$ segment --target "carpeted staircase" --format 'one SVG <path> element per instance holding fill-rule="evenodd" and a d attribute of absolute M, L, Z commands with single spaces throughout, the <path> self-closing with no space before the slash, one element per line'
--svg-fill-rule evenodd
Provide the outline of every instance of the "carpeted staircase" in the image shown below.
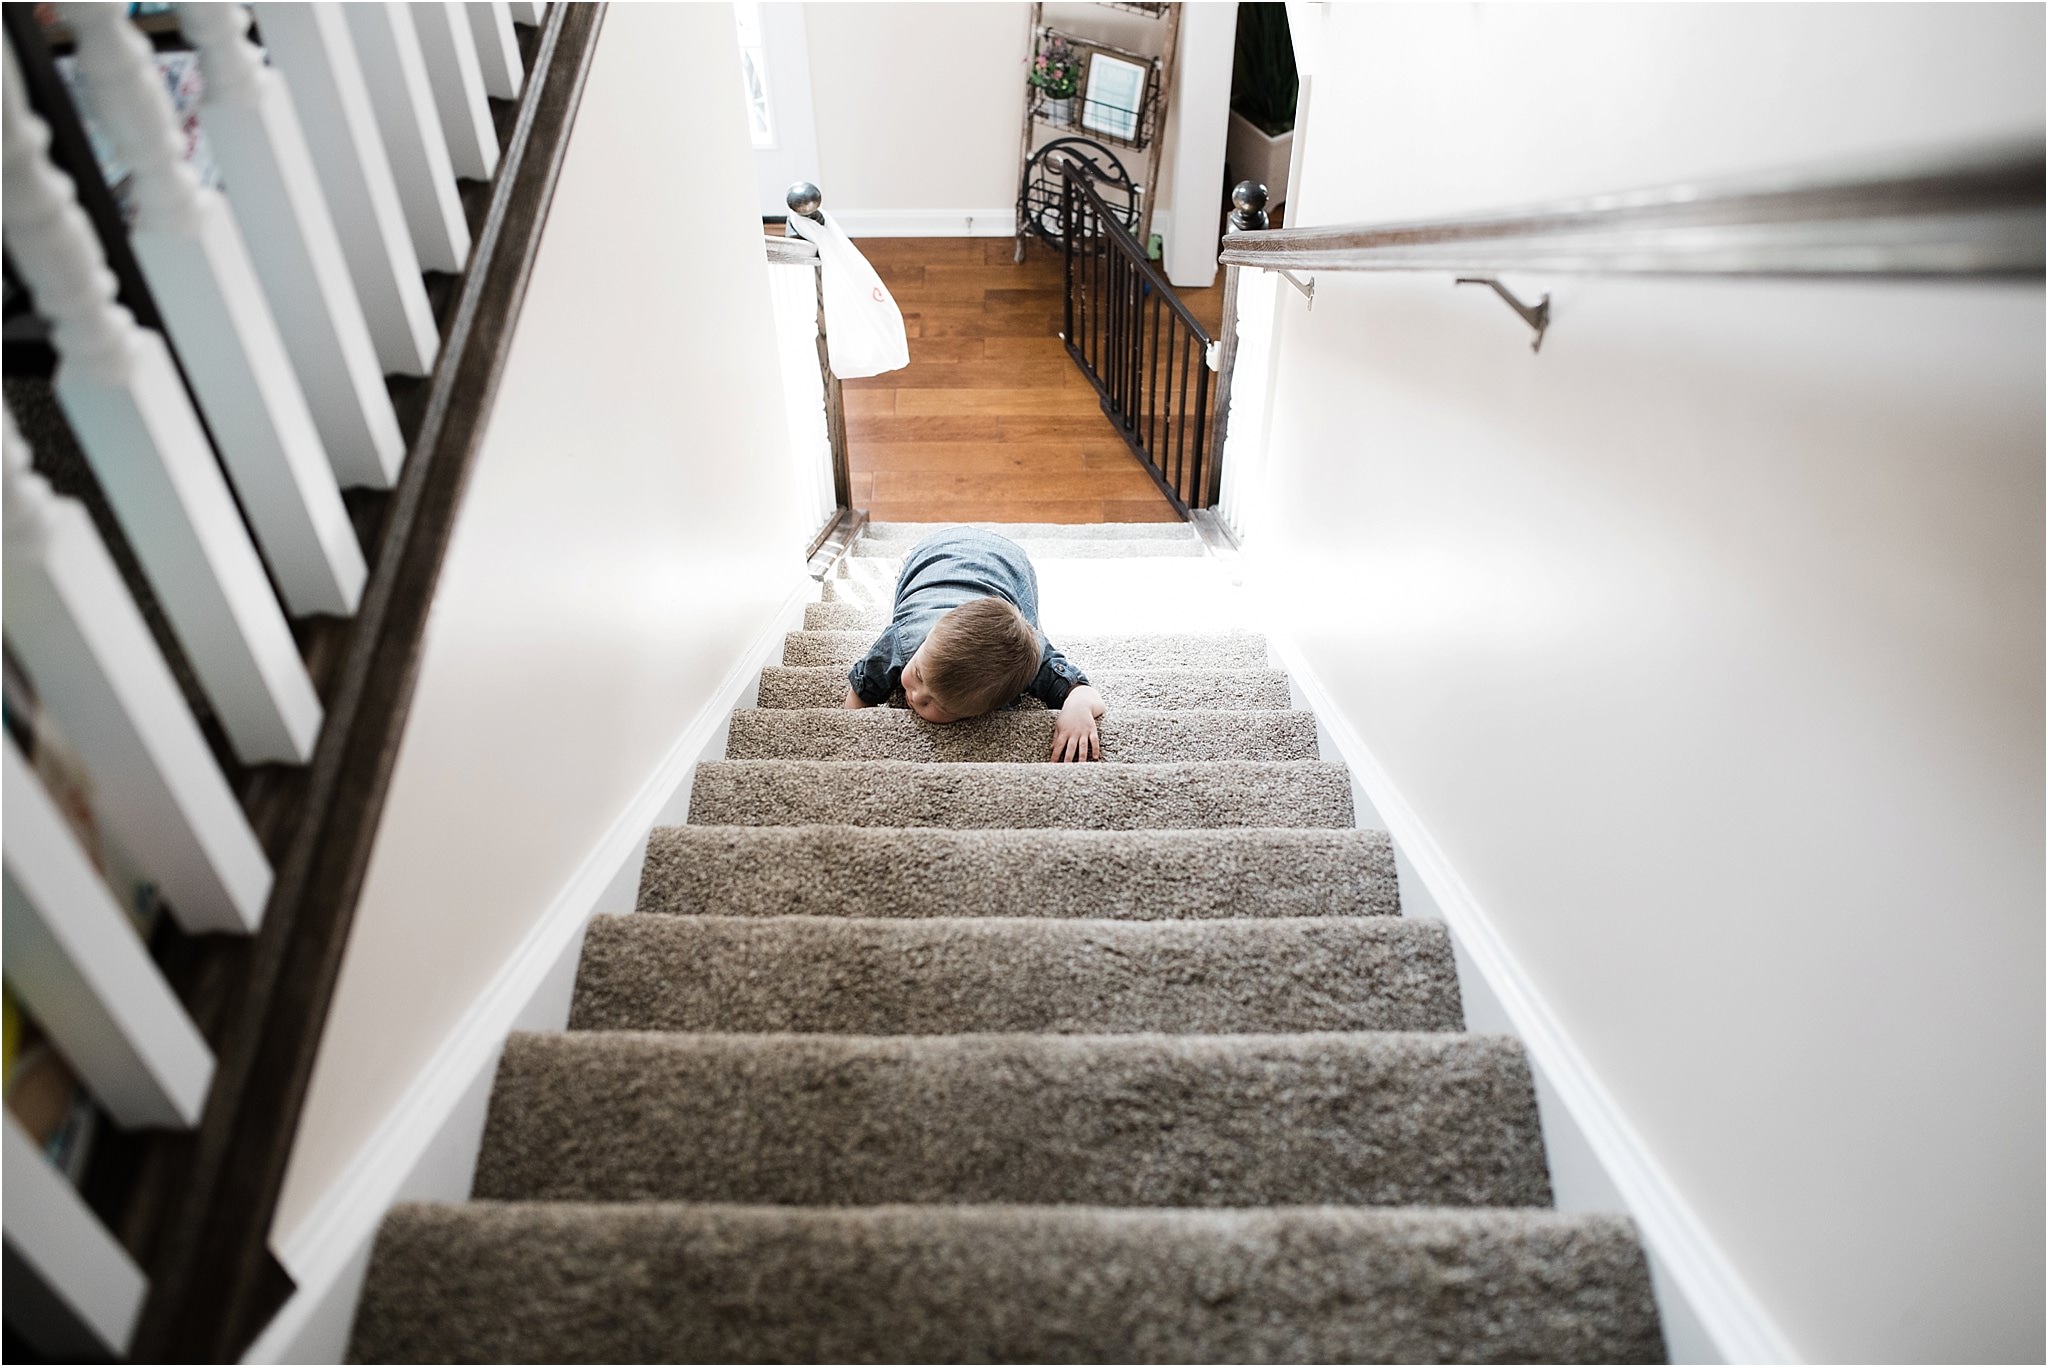
<path fill-rule="evenodd" d="M 567 1032 L 514 1036 L 503 1053 L 470 1203 L 400 1206 L 384 1221 L 354 1327 L 360 1361 L 1654 1361 L 1664 1354 L 1643 1256 L 1625 1219 L 1554 1212 L 1529 1070 L 1513 1039 L 1466 1034 L 1445 927 L 1400 916 L 1391 849 L 1383 834 L 1355 829 L 1347 771 L 1318 758 L 1317 733 L 1255 634 L 1146 632 L 1180 603 L 1226 626 L 1227 579 L 1184 525 L 1005 528 L 1040 560 L 1046 627 L 1107 697 L 1102 764 L 1047 765 L 1052 716 L 1029 706 L 942 728 L 897 709 L 841 712 L 845 669 L 884 623 L 897 560 L 925 528 L 877 524 L 839 568 L 731 728 L 726 759 L 699 766 L 686 825 L 653 833 L 635 915 L 599 918 L 588 931 Z"/>

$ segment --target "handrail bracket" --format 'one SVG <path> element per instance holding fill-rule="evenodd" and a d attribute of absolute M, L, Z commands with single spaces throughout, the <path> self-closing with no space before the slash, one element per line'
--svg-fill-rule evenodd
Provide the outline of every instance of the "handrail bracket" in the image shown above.
<path fill-rule="evenodd" d="M 1532 351 L 1539 351 L 1549 321 L 1550 297 L 1547 292 L 1533 307 L 1523 302 L 1494 277 L 1460 277 L 1455 281 L 1457 285 L 1478 284 L 1490 286 L 1536 334 L 1531 345 Z"/>
<path fill-rule="evenodd" d="M 1314 296 L 1315 281 L 1312 275 L 1305 282 L 1288 269 L 1277 269 L 1275 272 L 1301 293 L 1308 302 L 1308 309 L 1312 312 Z"/>

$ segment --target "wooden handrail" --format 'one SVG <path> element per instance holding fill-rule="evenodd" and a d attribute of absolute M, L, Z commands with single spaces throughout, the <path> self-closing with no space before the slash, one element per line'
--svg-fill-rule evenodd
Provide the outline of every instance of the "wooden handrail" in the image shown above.
<path fill-rule="evenodd" d="M 1647 189 L 1434 220 L 1229 233 L 1219 257 L 1224 265 L 1278 270 L 1613 273 L 1748 276 L 2038 276 L 2044 267 L 2044 151 L 2041 143 L 1989 145 L 1944 157 Z"/>
<path fill-rule="evenodd" d="M 822 389 L 835 497 L 835 510 L 815 532 L 805 550 L 808 569 L 814 578 L 823 578 L 846 552 L 866 520 L 866 513 L 852 506 L 850 458 L 841 381 L 831 367 L 822 255 L 816 245 L 787 227 L 784 236 L 763 239 L 769 263 L 812 267 L 816 297 L 815 347 Z M 822 193 L 815 184 L 801 180 L 790 185 L 785 197 L 789 214 L 822 221 Z"/>
<path fill-rule="evenodd" d="M 134 1359 L 236 1361 L 293 1288 L 269 1249 L 270 1228 L 417 677 L 429 606 L 502 372 L 602 23 L 604 5 L 551 6 L 543 27 L 520 35 L 529 77 L 520 100 L 495 107 L 502 159 L 494 181 L 464 186 L 464 206 L 475 244 L 466 272 L 433 290 L 444 345 L 430 379 L 389 382 L 409 449 L 396 486 L 387 494 L 353 493 L 348 500 L 371 570 L 355 617 L 302 622 L 299 642 L 325 706 L 325 724 L 310 765 L 240 768 L 238 791 L 278 875 L 263 922 L 254 938 L 168 936 L 158 949 L 164 970 L 217 1054 L 215 1082 L 197 1130 L 130 1135 L 95 1162 L 96 1202 L 150 1275 L 150 1292 L 132 1349 Z"/>

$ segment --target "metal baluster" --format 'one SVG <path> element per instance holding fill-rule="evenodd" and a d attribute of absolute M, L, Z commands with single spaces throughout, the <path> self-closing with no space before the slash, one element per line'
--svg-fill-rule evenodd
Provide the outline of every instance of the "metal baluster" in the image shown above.
<path fill-rule="evenodd" d="M 1151 339 L 1147 329 L 1148 317 L 1153 329 L 1157 327 L 1160 309 L 1164 302 L 1157 289 L 1148 289 L 1144 306 L 1140 311 L 1137 345 L 1134 349 L 1134 398 L 1137 405 L 1137 414 L 1149 427 L 1152 403 L 1148 378 L 1148 362 L 1152 350 Z"/>
<path fill-rule="evenodd" d="M 1186 417 L 1174 403 L 1174 365 L 1188 366 L 1188 333 L 1177 325 L 1165 338 L 1165 409 L 1167 413 L 1165 440 L 1153 454 L 1153 463 L 1159 467 L 1159 477 L 1170 485 L 1174 480 L 1174 451 L 1180 450 L 1180 428 L 1186 424 Z"/>
<path fill-rule="evenodd" d="M 1092 324 L 1092 299 L 1088 287 L 1088 262 L 1083 234 L 1086 228 L 1086 206 L 1077 192 L 1075 196 L 1075 218 L 1070 244 L 1075 254 L 1075 288 L 1078 311 L 1075 330 L 1068 338 L 1069 344 L 1075 348 L 1077 361 L 1085 371 L 1088 363 L 1088 332 Z"/>
<path fill-rule="evenodd" d="M 1096 238 L 1096 207 L 1086 204 L 1087 214 L 1087 377 L 1094 378 L 1098 372 L 1098 357 L 1102 357 L 1102 242 Z"/>
<path fill-rule="evenodd" d="M 1089 347 L 1089 367 L 1091 379 L 1098 379 L 1101 365 L 1104 318 L 1104 297 L 1102 289 L 1102 271 L 1101 244 L 1099 236 L 1099 222 L 1091 203 L 1088 209 L 1089 296 L 1090 312 Z"/>
<path fill-rule="evenodd" d="M 1145 450 L 1149 455 L 1159 440 L 1159 344 L 1159 311 L 1163 303 L 1157 294 L 1151 300 L 1151 344 L 1145 347 L 1145 368 L 1139 377 L 1139 404 L 1144 404 L 1139 413 L 1145 425 Z"/>
<path fill-rule="evenodd" d="M 1135 438 L 1138 407 L 1131 361 L 1139 346 L 1138 316 L 1144 299 L 1144 281 L 1132 260 L 1119 244 L 1125 283 L 1123 306 L 1123 344 L 1119 357 L 1119 377 L 1126 427 Z"/>
<path fill-rule="evenodd" d="M 1125 406 L 1121 392 L 1123 362 L 1127 324 L 1128 285 L 1125 258 L 1112 238 L 1107 245 L 1107 250 L 1111 282 L 1110 297 L 1110 318 L 1111 334 L 1105 379 L 1113 412 L 1121 428 L 1128 428 Z"/>
<path fill-rule="evenodd" d="M 1142 270 L 1127 257 L 1126 266 L 1132 285 L 1129 312 L 1129 335 L 1125 358 L 1126 384 L 1129 396 L 1127 405 L 1133 438 L 1142 440 L 1140 425 L 1143 411 L 1143 401 L 1141 392 L 1145 310 L 1151 294 Z"/>
<path fill-rule="evenodd" d="M 1107 264 L 1103 254 L 1105 246 L 1101 236 L 1101 221 L 1092 203 L 1090 209 L 1090 245 L 1094 276 L 1091 290 L 1095 316 L 1092 337 L 1091 374 L 1100 382 L 1107 331 L 1107 297 L 1105 291 Z"/>
<path fill-rule="evenodd" d="M 1169 406 L 1166 400 L 1166 360 L 1173 342 L 1174 318 L 1169 308 L 1162 306 L 1157 325 L 1153 357 L 1150 401 L 1153 409 L 1152 437 L 1148 445 L 1148 454 L 1156 454 L 1168 432 Z"/>
<path fill-rule="evenodd" d="M 1123 256 L 1127 288 L 1125 307 L 1125 345 L 1120 361 L 1120 378 L 1125 393 L 1124 404 L 1127 425 L 1135 438 L 1140 407 L 1137 393 L 1137 377 L 1135 365 L 1142 343 L 1142 314 L 1146 293 L 1144 276 L 1126 252 Z"/>
<path fill-rule="evenodd" d="M 1102 246 L 1104 269 L 1104 330 L 1101 378 L 1113 421 L 1117 415 L 1115 384 L 1120 331 L 1118 260 L 1114 242 L 1107 235 L 1108 223 L 1105 219 Z"/>
<path fill-rule="evenodd" d="M 1195 421 L 1192 444 L 1192 459 L 1194 477 L 1190 485 L 1189 507 L 1207 507 L 1212 500 L 1205 483 L 1205 469 L 1207 450 L 1205 439 L 1208 423 L 1207 406 L 1209 382 L 1209 370 L 1205 356 L 1197 366 L 1197 383 L 1194 413 Z"/>
<path fill-rule="evenodd" d="M 1129 431 L 1129 406 L 1124 392 L 1128 351 L 1129 315 L 1131 300 L 1131 284 L 1128 258 L 1121 249 L 1121 244 L 1112 238 L 1110 246 L 1115 283 L 1113 297 L 1115 340 L 1110 359 L 1112 400 L 1123 428 Z"/>
<path fill-rule="evenodd" d="M 1185 504 L 1187 495 L 1182 478 L 1185 472 L 1185 443 L 1187 424 L 1187 390 L 1189 365 L 1193 346 L 1193 335 L 1183 328 L 1186 339 L 1182 349 L 1180 373 L 1179 411 L 1181 416 L 1179 426 L 1175 434 L 1175 468 L 1174 485 Z"/>
<path fill-rule="evenodd" d="M 1061 306 L 1065 311 L 1065 323 L 1059 335 L 1069 346 L 1073 346 L 1073 222 L 1073 181 L 1062 177 L 1059 186 L 1059 239 L 1061 243 L 1061 267 L 1065 273 L 1067 287 Z"/>
<path fill-rule="evenodd" d="M 1141 295 L 1137 312 L 1132 353 L 1132 376 L 1134 436 L 1142 446 L 1145 440 L 1150 410 L 1146 365 L 1148 351 L 1147 318 L 1155 318 L 1159 298 L 1156 291 L 1145 290 Z"/>
<path fill-rule="evenodd" d="M 1090 378 L 1099 382 L 1104 352 L 1105 314 L 1106 297 L 1103 286 L 1105 263 L 1102 257 L 1102 244 L 1099 234 L 1100 224 L 1091 202 L 1089 209 L 1089 239 L 1091 325 L 1089 365 Z"/>

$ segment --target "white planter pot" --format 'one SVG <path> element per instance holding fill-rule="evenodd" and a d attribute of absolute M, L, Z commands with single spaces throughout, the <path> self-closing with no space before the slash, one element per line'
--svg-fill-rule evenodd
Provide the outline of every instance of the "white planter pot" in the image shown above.
<path fill-rule="evenodd" d="M 1234 110 L 1230 112 L 1226 147 L 1226 158 L 1230 186 L 1246 179 L 1259 181 L 1267 187 L 1270 211 L 1286 201 L 1288 175 L 1294 134 L 1292 130 L 1277 137 L 1269 136 Z"/>

